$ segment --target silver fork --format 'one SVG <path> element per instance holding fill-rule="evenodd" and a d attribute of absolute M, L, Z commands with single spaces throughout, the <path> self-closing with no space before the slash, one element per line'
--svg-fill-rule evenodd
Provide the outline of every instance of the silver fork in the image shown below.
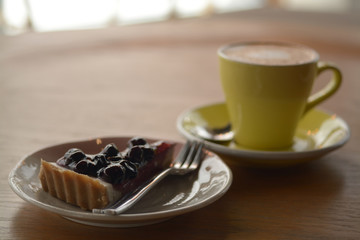
<path fill-rule="evenodd" d="M 172 163 L 169 168 L 166 169 L 159 174 L 148 183 L 139 190 L 130 196 L 125 199 L 123 199 L 108 208 L 100 209 L 93 209 L 92 212 L 110 215 L 118 215 L 124 212 L 130 208 L 141 198 L 148 192 L 158 183 L 168 175 L 184 175 L 195 170 L 199 167 L 202 156 L 202 149 L 204 144 L 201 142 L 191 141 L 187 141 L 180 151 L 176 158 Z"/>

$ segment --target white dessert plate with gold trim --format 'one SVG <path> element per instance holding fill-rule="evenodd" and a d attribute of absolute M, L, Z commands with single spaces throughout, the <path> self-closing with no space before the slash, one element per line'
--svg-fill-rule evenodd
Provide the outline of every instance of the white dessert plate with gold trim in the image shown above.
<path fill-rule="evenodd" d="M 62 216 L 73 221 L 89 225 L 109 227 L 131 227 L 151 224 L 163 221 L 176 216 L 207 206 L 221 197 L 230 187 L 232 180 L 232 175 L 231 171 L 225 163 L 215 154 L 209 151 L 205 150 L 205 156 L 198 171 L 184 176 L 168 176 L 145 196 L 132 208 L 125 213 L 117 216 L 112 216 L 92 213 L 66 203 L 51 196 L 42 189 L 38 176 L 40 167 L 40 159 L 45 159 L 48 161 L 55 161 L 62 156 L 69 149 L 75 147 L 80 149 L 87 153 L 96 153 L 109 143 L 115 143 L 121 149 L 125 149 L 129 137 L 106 137 L 104 138 L 97 138 L 81 141 L 59 144 L 41 149 L 23 158 L 15 167 L 11 172 L 9 176 L 9 183 L 13 191 L 19 196 L 26 201 L 44 209 Z M 176 143 L 175 155 L 181 147 L 182 143 Z M 157 139 L 146 139 L 151 142 Z"/>
<path fill-rule="evenodd" d="M 344 120 L 335 114 L 315 108 L 309 111 L 300 121 L 298 125 L 292 146 L 281 151 L 261 151 L 249 149 L 238 145 L 231 141 L 223 143 L 204 141 L 207 148 L 215 152 L 220 154 L 232 163 L 242 165 L 260 167 L 285 167 L 307 162 L 321 157 L 343 146 L 350 139 L 350 128 Z M 225 103 L 216 103 L 197 107 L 187 110 L 178 117 L 177 122 L 177 128 L 180 133 L 188 139 L 198 140 L 202 139 L 195 134 L 194 128 L 198 126 L 214 128 L 220 128 L 225 126 L 230 122 Z"/>

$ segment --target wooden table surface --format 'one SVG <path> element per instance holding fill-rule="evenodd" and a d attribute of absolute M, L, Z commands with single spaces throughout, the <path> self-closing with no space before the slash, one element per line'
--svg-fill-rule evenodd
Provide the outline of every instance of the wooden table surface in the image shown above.
<path fill-rule="evenodd" d="M 360 18 L 355 12 L 347 15 L 291 12 L 274 9 L 262 9 L 217 16 L 94 30 L 41 33 L 29 33 L 17 36 L 0 36 L 0 215 L 0 239 L 108 239 L 113 238 L 134 239 L 360 239 Z M 344 79 L 340 91 L 320 107 L 333 112 L 346 120 L 351 129 L 351 139 L 344 147 L 318 160 L 296 168 L 271 170 L 243 168 L 228 162 L 234 174 L 233 185 L 221 199 L 202 209 L 176 217 L 165 222 L 136 228 L 125 228 L 111 229 L 77 224 L 25 202 L 12 192 L 7 181 L 9 172 L 23 156 L 45 146 L 70 141 L 102 136 L 124 136 L 135 135 L 185 141 L 176 130 L 175 121 L 180 113 L 190 107 L 222 101 L 224 97 L 219 82 L 216 49 L 224 43 L 247 40 L 276 40 L 297 42 L 308 45 L 318 50 L 322 59 L 334 62 L 342 69 Z"/>

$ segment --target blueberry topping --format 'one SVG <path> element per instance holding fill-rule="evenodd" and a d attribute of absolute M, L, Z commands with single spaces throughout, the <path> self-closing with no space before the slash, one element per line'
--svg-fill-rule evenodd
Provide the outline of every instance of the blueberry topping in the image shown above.
<path fill-rule="evenodd" d="M 124 159 L 122 158 L 124 157 L 118 156 L 115 156 L 107 158 L 108 161 L 113 162 L 118 162 Z"/>
<path fill-rule="evenodd" d="M 105 168 L 104 169 L 100 175 L 100 177 L 104 179 L 104 180 L 113 184 L 119 184 L 125 177 L 125 168 L 120 164 L 112 164 Z"/>
<path fill-rule="evenodd" d="M 117 147 L 116 148 L 115 144 L 111 143 L 111 144 L 106 145 L 104 149 L 100 152 L 106 156 L 106 158 L 111 157 L 118 155 L 119 151 Z"/>
<path fill-rule="evenodd" d="M 135 178 L 138 174 L 138 168 L 143 166 L 154 158 L 155 154 L 155 150 L 158 151 L 159 146 L 154 147 L 148 144 L 144 138 L 132 138 L 128 143 L 129 147 L 122 156 L 115 144 L 112 143 L 105 146 L 105 148 L 99 153 L 94 155 L 86 154 L 79 149 L 75 148 L 69 149 L 62 158 L 57 161 L 58 164 L 81 174 L 85 174 L 94 177 L 98 177 L 107 182 L 113 184 L 118 184 L 125 180 Z"/>
<path fill-rule="evenodd" d="M 128 143 L 128 147 L 130 148 L 134 146 L 146 145 L 147 143 L 145 139 L 139 137 L 135 137 L 131 139 L 130 139 Z"/>
<path fill-rule="evenodd" d="M 137 166 L 133 163 L 129 161 L 125 160 L 124 160 L 120 162 L 120 166 L 121 165 L 124 167 L 125 171 L 125 176 L 127 179 L 131 179 L 136 177 L 137 175 Z"/>
<path fill-rule="evenodd" d="M 142 147 L 138 146 L 135 146 L 131 148 L 127 154 L 127 158 L 130 159 L 128 160 L 134 163 L 140 164 L 142 162 L 143 158 L 143 152 Z"/>
<path fill-rule="evenodd" d="M 87 160 L 80 160 L 76 165 L 74 171 L 79 173 L 88 175 L 92 176 L 96 176 L 97 169 L 95 163 L 91 161 Z"/>
<path fill-rule="evenodd" d="M 97 154 L 97 156 L 96 154 L 92 160 L 94 163 L 98 171 L 101 168 L 105 167 L 109 165 L 109 163 L 106 159 L 105 155 L 103 154 Z"/>
<path fill-rule="evenodd" d="M 86 156 L 81 150 L 76 148 L 72 148 L 67 151 L 64 156 L 65 164 L 65 165 L 69 165 L 74 162 L 76 163 L 85 158 L 86 158 Z"/>
<path fill-rule="evenodd" d="M 154 158 L 155 154 L 155 150 L 152 148 L 148 147 L 144 147 L 143 150 L 143 157 L 145 161 L 150 161 Z"/>

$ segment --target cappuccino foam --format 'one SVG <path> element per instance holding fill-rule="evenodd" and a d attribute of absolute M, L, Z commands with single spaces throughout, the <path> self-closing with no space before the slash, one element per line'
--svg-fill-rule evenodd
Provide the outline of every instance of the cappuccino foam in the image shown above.
<path fill-rule="evenodd" d="M 255 43 L 251 44 L 238 45 L 230 46 L 222 51 L 227 57 L 229 59 L 236 61 L 253 64 L 268 65 L 294 65 L 306 63 L 311 62 L 317 59 L 318 57 L 317 53 L 313 50 L 302 46 L 294 45 L 281 44 L 263 43 Z"/>

